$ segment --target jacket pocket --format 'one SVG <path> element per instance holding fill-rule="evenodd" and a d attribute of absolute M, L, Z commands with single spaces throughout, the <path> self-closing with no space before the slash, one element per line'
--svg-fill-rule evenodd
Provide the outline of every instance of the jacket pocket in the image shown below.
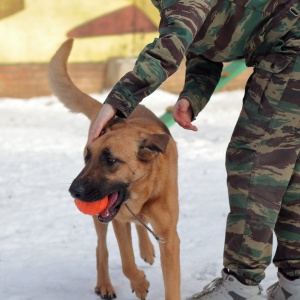
<path fill-rule="evenodd" d="M 255 66 L 253 75 L 250 78 L 247 84 L 244 100 L 244 109 L 252 114 L 258 114 L 258 118 L 261 116 L 270 116 L 273 114 L 280 99 L 278 91 L 284 91 L 290 72 L 286 71 L 293 58 L 289 55 L 277 53 L 270 53 Z"/>

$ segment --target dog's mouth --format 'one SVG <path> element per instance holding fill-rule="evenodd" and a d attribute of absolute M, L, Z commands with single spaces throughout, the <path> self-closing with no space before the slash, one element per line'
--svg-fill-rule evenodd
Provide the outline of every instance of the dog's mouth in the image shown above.
<path fill-rule="evenodd" d="M 105 224 L 109 222 L 116 216 L 120 209 L 123 202 L 124 202 L 125 198 L 125 194 L 123 190 L 121 190 L 119 191 L 113 192 L 108 195 L 108 204 L 106 208 L 98 215 L 98 219 L 100 222 Z"/>

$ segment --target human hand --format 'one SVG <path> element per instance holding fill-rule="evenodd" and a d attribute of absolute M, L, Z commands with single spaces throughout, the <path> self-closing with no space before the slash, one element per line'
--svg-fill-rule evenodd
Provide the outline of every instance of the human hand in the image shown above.
<path fill-rule="evenodd" d="M 189 102 L 185 99 L 179 99 L 173 108 L 173 117 L 176 122 L 182 127 L 185 129 L 189 130 L 198 131 L 198 128 L 191 123 L 193 112 Z"/>
<path fill-rule="evenodd" d="M 115 115 L 117 110 L 111 105 L 105 102 L 99 112 L 98 116 L 93 124 L 89 134 L 88 142 L 88 146 L 89 145 L 99 137 L 104 127 L 105 127 L 109 120 L 111 120 Z"/>

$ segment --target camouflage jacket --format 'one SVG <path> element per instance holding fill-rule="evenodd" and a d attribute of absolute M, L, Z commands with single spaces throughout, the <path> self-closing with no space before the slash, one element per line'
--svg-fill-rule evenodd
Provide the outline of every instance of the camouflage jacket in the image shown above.
<path fill-rule="evenodd" d="M 141 52 L 137 60 L 133 71 L 129 72 L 119 80 L 107 97 L 105 103 L 109 103 L 117 109 L 117 116 L 127 117 L 142 100 L 157 89 L 161 83 L 174 73 L 178 68 L 185 55 L 186 57 L 186 76 L 183 90 L 179 97 L 187 99 L 190 103 L 195 117 L 201 111 L 210 98 L 219 80 L 224 62 L 231 61 L 244 58 L 248 66 L 252 66 L 259 61 L 259 58 L 273 51 L 280 51 L 284 43 L 282 39 L 293 27 L 299 18 L 300 1 L 290 0 L 152 0 L 153 4 L 159 9 L 161 18 L 159 26 L 159 37 L 145 47 Z"/>

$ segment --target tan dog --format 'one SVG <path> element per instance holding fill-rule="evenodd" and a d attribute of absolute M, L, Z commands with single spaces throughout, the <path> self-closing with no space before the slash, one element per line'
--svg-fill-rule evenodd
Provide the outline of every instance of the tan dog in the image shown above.
<path fill-rule="evenodd" d="M 103 299 L 114 299 L 116 295 L 110 280 L 108 268 L 108 253 L 106 241 L 107 223 L 111 220 L 120 250 L 123 272 L 130 281 L 131 288 L 139 299 L 145 299 L 148 293 L 149 283 L 145 277 L 144 272 L 138 269 L 135 262 L 132 244 L 130 222 L 135 222 L 139 238 L 140 254 L 145 261 L 153 263 L 154 248 L 150 241 L 147 230 L 132 214 L 134 214 L 145 223 L 150 223 L 155 233 L 167 242 L 160 243 L 161 261 L 165 290 L 165 300 L 180 300 L 180 283 L 179 238 L 177 233 L 178 211 L 177 160 L 177 149 L 168 129 L 157 117 L 141 104 L 134 111 L 128 119 L 115 118 L 105 129 L 105 133 L 89 146 L 85 147 L 85 167 L 71 185 L 70 192 L 73 197 L 89 202 L 95 201 L 109 195 L 109 201 L 108 208 L 98 216 L 93 217 L 98 238 L 97 255 L 97 284 L 95 290 Z M 64 105 L 72 111 L 85 114 L 93 124 L 102 104 L 79 90 L 72 82 L 67 73 L 66 63 L 72 47 L 73 41 L 68 39 L 60 48 L 51 60 L 49 67 L 49 78 L 51 89 Z M 129 207 L 132 213 L 127 209 L 125 205 Z"/>

